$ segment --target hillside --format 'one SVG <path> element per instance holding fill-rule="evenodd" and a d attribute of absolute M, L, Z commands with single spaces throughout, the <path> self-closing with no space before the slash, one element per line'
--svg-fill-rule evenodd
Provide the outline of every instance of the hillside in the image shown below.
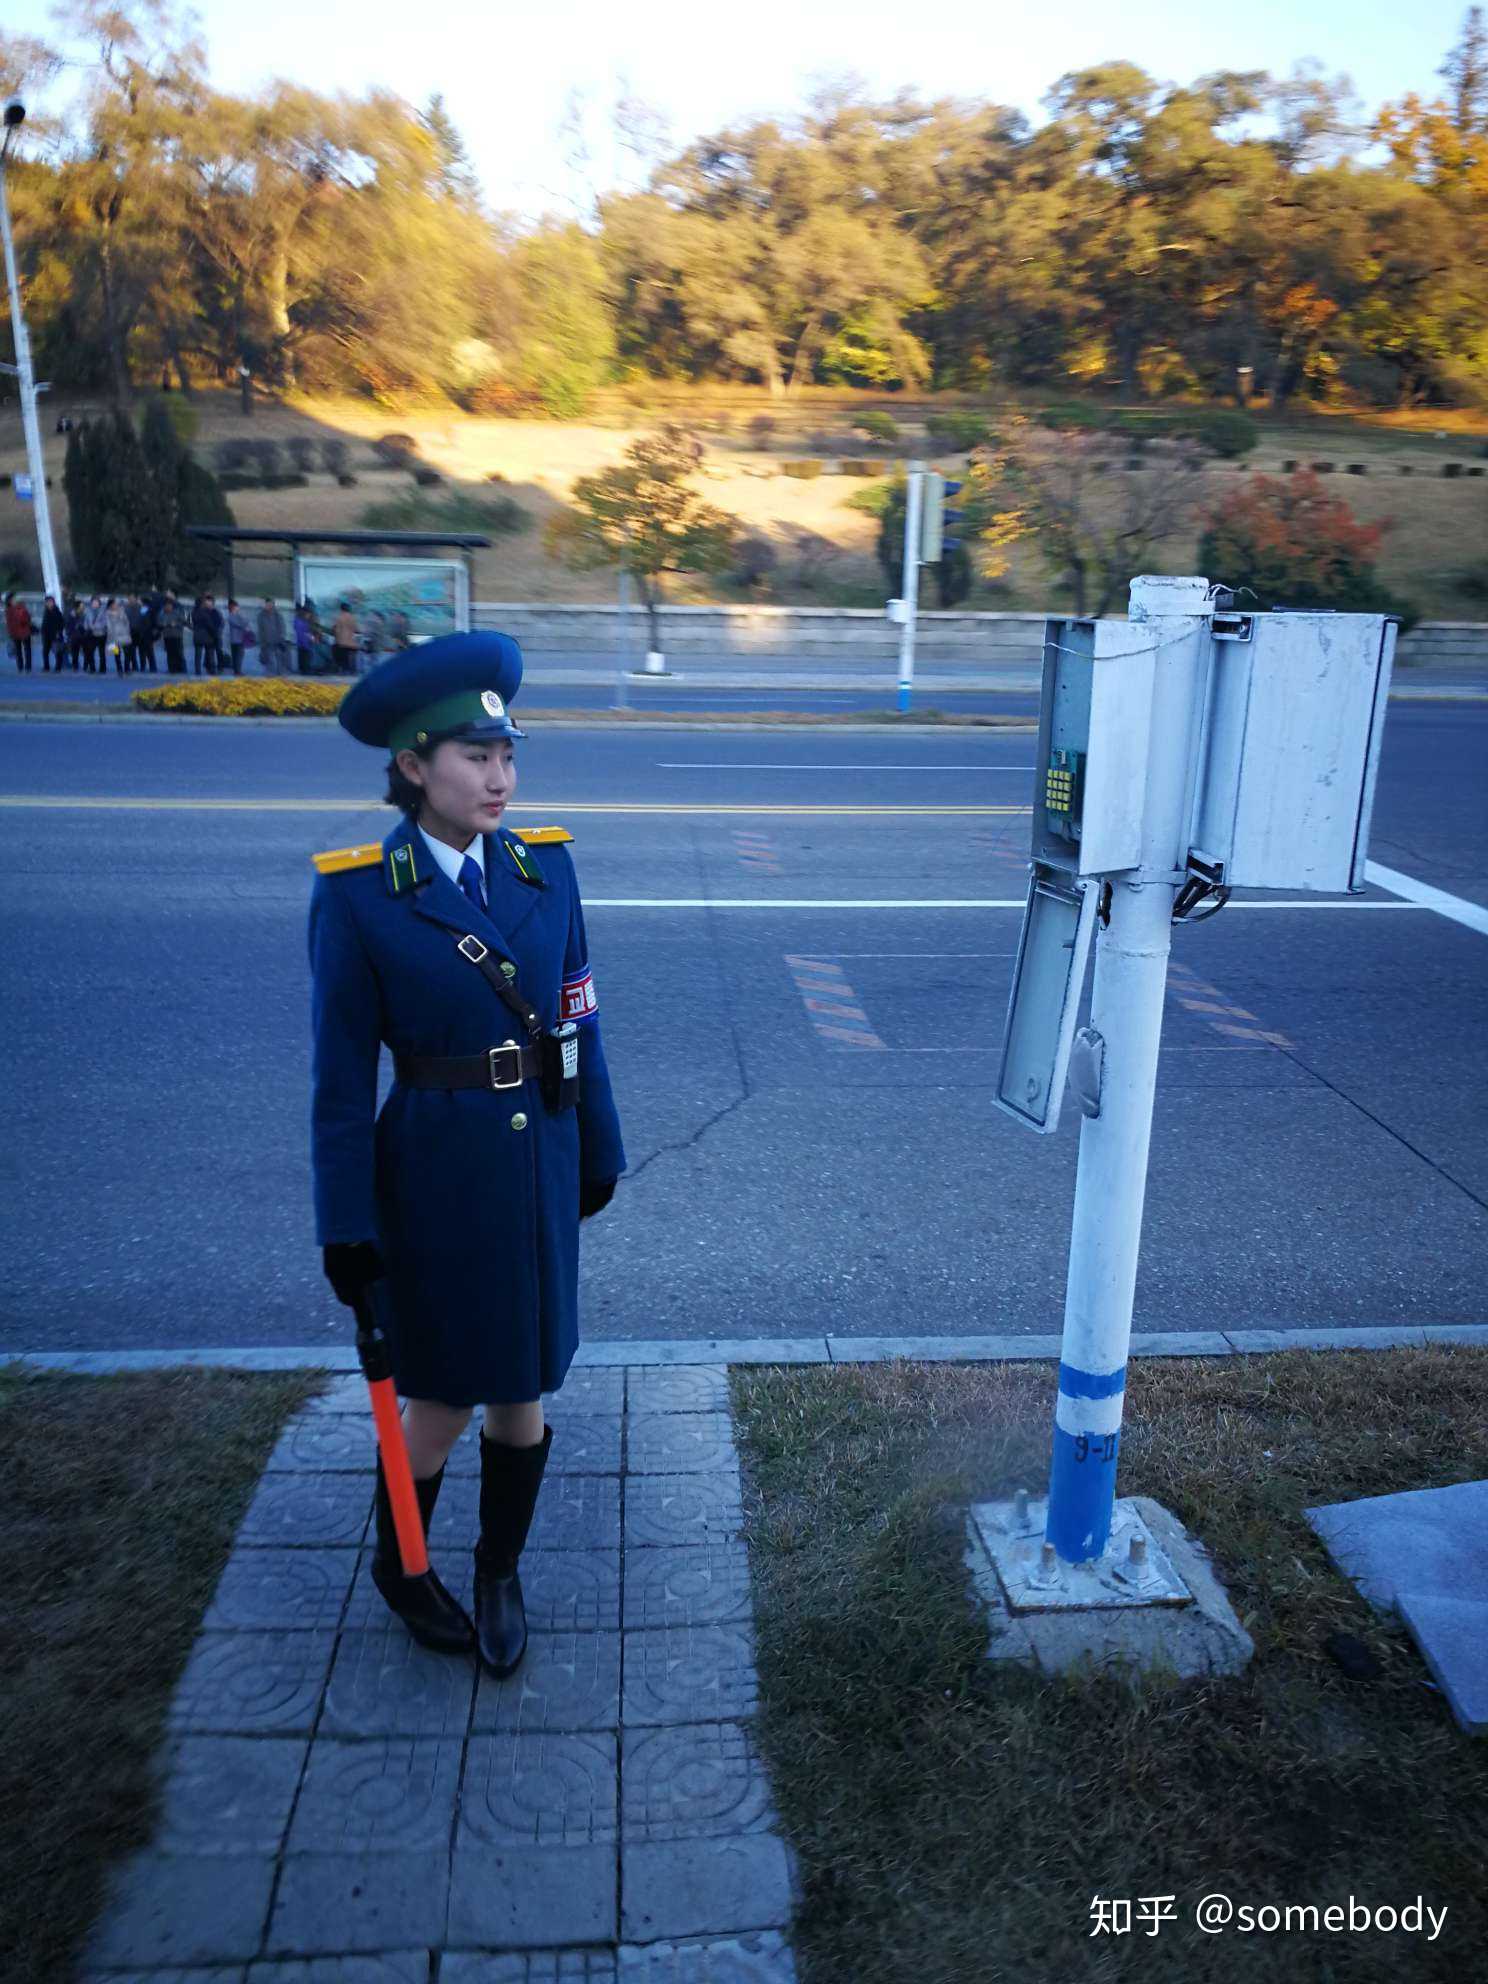
<path fill-rule="evenodd" d="M 209 466 L 223 443 L 308 438 L 317 444 L 315 469 L 304 488 L 232 490 L 234 515 L 243 526 L 358 528 L 368 506 L 415 495 L 432 504 L 509 496 L 532 522 L 476 558 L 476 594 L 485 599 L 587 601 L 613 598 L 614 580 L 604 573 L 572 575 L 544 556 L 540 530 L 577 477 L 619 459 L 628 440 L 665 417 L 685 417 L 706 442 L 702 475 L 709 499 L 775 543 L 779 560 L 761 597 L 781 603 L 872 606 L 883 598 L 872 520 L 844 505 L 866 479 L 840 472 L 842 448 L 886 474 L 910 455 L 954 471 L 958 456 L 938 454 L 919 423 L 930 403 L 815 391 L 784 409 L 762 392 L 692 393 L 657 388 L 640 408 L 632 395 L 610 394 L 606 408 L 584 423 L 475 419 L 453 409 L 392 414 L 359 401 L 263 404 L 248 418 L 229 393 L 199 395 L 194 447 Z M 1488 610 L 1488 425 L 1452 415 L 1450 429 L 1431 417 L 1304 415 L 1272 423 L 1262 415 L 1262 443 L 1244 463 L 1214 462 L 1198 478 L 1202 502 L 1246 472 L 1278 473 L 1284 460 L 1335 463 L 1338 488 L 1363 521 L 1390 521 L 1380 575 L 1431 619 L 1483 619 Z M 1029 609 L 1061 605 L 1031 545 L 1020 543 L 1005 582 L 976 588 L 971 607 Z M 43 403 L 55 525 L 64 572 L 69 566 L 61 475 L 64 440 L 53 431 L 58 413 L 96 410 L 50 397 Z M 419 459 L 443 476 L 442 484 L 418 492 L 408 474 L 379 465 L 370 444 L 390 430 L 413 438 Z M 34 556 L 31 511 L 6 490 L 0 496 L 0 555 Z M 888 448 L 851 435 L 850 418 L 866 404 L 893 409 L 902 437 Z M 0 472 L 6 479 L 25 466 L 18 407 L 13 399 L 0 408 Z M 319 465 L 319 442 L 344 440 L 356 486 L 345 489 Z M 677 601 L 741 597 L 727 582 L 714 588 L 674 582 L 667 595 Z M 1197 528 L 1166 546 L 1167 569 L 1191 568 Z M 826 464 L 819 478 L 799 481 L 783 473 L 783 462 L 817 455 Z M 268 567 L 243 565 L 238 584 L 247 593 L 273 582 Z M 765 445 L 750 425 L 762 415 L 775 423 Z"/>

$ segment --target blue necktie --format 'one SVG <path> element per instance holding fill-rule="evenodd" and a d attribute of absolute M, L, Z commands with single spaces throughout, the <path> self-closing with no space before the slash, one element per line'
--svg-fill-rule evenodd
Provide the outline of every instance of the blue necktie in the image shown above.
<path fill-rule="evenodd" d="M 483 913 L 486 907 L 481 869 L 472 857 L 466 854 L 459 872 L 459 886 L 474 906 Z"/>

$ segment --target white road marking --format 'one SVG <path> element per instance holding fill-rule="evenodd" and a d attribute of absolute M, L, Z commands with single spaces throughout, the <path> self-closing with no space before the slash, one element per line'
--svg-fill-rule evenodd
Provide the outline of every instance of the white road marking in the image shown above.
<path fill-rule="evenodd" d="M 1031 808 L 1025 805 L 829 805 L 770 802 L 748 803 L 567 802 L 511 802 L 505 811 L 512 814 L 654 815 L 679 816 L 900 817 L 946 817 L 1029 816 Z M 219 812 L 346 813 L 362 815 L 374 810 L 367 800 L 242 798 L 238 799 L 165 797 L 160 798 L 11 794 L 0 794 L 0 808 L 59 810 L 165 810 Z"/>
<path fill-rule="evenodd" d="M 604 898 L 584 896 L 585 911 L 594 908 L 640 909 L 856 910 L 891 911 L 923 909 L 944 910 L 1023 910 L 1026 898 L 986 899 L 846 899 Z M 1276 910 L 1413 911 L 1431 906 L 1405 901 L 1300 899 L 1283 901 L 1261 900 L 1230 903 L 1225 911 Z"/>
<path fill-rule="evenodd" d="M 657 769 L 697 769 L 713 771 L 738 771 L 881 772 L 912 773 L 920 772 L 943 773 L 1017 773 L 1031 776 L 1035 768 L 1031 765 L 1002 766 L 990 765 L 889 765 L 755 763 L 672 761 L 657 761 Z"/>
<path fill-rule="evenodd" d="M 1412 877 L 1373 862 L 1367 862 L 1365 872 L 1368 881 L 1405 899 L 1413 906 L 1430 910 L 1479 933 L 1488 935 L 1488 909 L 1430 886 Z"/>

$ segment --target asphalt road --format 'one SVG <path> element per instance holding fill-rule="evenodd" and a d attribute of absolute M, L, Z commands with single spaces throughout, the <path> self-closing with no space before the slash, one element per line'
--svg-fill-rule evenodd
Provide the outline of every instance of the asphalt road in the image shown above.
<path fill-rule="evenodd" d="M 1024 886 L 1033 739 L 1025 734 L 538 729 L 521 749 L 517 825 L 560 819 L 572 829 L 631 1167 L 612 1207 L 584 1230 L 584 1333 L 594 1339 L 1057 1331 L 1078 1131 L 1037 1139 L 989 1104 Z M 378 761 L 333 729 L 0 722 L 0 838 L 7 872 L 5 1232 L 0 1349 L 345 1344 L 348 1321 L 322 1284 L 309 1207 L 306 909 L 314 850 L 383 836 Z M 1488 1246 L 1488 1123 L 1483 1105 L 1488 934 L 1379 892 L 1342 906 L 1240 907 L 1176 937 L 1135 1324 L 1140 1329 L 1483 1319 Z M 1376 815 L 1375 860 L 1470 901 L 1488 904 L 1488 708 L 1467 703 L 1392 705 Z"/>
<path fill-rule="evenodd" d="M 618 674 L 612 654 L 526 654 L 523 707 L 547 711 L 594 711 L 620 707 L 655 715 L 756 711 L 843 714 L 897 711 L 896 667 L 892 660 L 770 654 L 673 658 L 671 675 Z M 932 711 L 1024 717 L 1037 716 L 1039 672 L 1036 658 L 961 656 L 951 659 L 919 658 L 910 699 L 910 715 Z M 133 676 L 42 673 L 38 667 L 25 676 L 0 670 L 0 713 L 123 710 L 135 690 L 169 681 L 164 674 Z M 1488 680 L 1480 666 L 1439 665 L 1430 667 L 1397 666 L 1394 691 L 1396 700 L 1441 695 L 1488 700 Z M 260 675 L 250 660 L 247 675 Z"/>
<path fill-rule="evenodd" d="M 653 714 L 729 710 L 847 713 L 892 710 L 897 707 L 896 667 L 892 661 L 867 663 L 819 657 L 763 656 L 677 659 L 669 675 L 618 674 L 612 655 L 525 655 L 524 706 L 546 710 L 603 710 L 618 706 Z M 965 658 L 951 663 L 922 663 L 911 699 L 912 711 L 940 708 L 963 713 L 1037 714 L 1038 666 L 1004 662 L 986 665 Z M 38 667 L 26 675 L 0 671 L 0 707 L 8 712 L 124 709 L 136 688 L 158 685 L 171 679 L 163 674 L 136 676 L 43 673 Z M 262 679 L 250 662 L 247 675 Z"/>

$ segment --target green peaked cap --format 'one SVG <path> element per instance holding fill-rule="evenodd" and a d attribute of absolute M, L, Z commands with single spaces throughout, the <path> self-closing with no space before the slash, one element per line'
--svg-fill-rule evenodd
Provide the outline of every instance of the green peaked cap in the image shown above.
<path fill-rule="evenodd" d="M 393 753 L 466 731 L 475 742 L 494 737 L 520 738 L 526 735 L 516 727 L 501 696 L 495 690 L 462 689 L 426 705 L 395 723 L 389 731 L 388 748 Z"/>

